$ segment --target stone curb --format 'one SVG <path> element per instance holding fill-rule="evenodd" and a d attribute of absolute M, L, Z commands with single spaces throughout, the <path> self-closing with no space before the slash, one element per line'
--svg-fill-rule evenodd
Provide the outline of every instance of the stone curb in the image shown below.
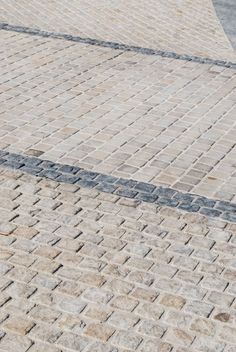
<path fill-rule="evenodd" d="M 117 195 L 123 197 L 130 198 L 149 203 L 154 203 L 161 206 L 166 206 L 178 209 L 192 213 L 199 213 L 206 216 L 217 218 L 236 223 L 236 204 L 231 202 L 212 199 L 194 194 L 188 193 L 184 193 L 168 187 L 156 186 L 149 183 L 141 182 L 129 179 L 124 179 L 99 173 L 92 171 L 88 171 L 79 167 L 57 163 L 35 157 L 7 152 L 0 149 L 0 166 L 3 167 L 22 171 L 35 176 L 46 178 L 59 182 L 74 184 L 82 187 L 95 189 L 99 191 Z"/>
<path fill-rule="evenodd" d="M 75 36 L 68 34 L 52 32 L 45 31 L 28 27 L 12 25 L 5 23 L 0 22 L 0 30 L 10 31 L 14 32 L 27 34 L 46 38 L 50 38 L 61 39 L 81 43 L 89 45 L 93 45 L 117 50 L 134 52 L 146 55 L 151 55 L 160 56 L 166 58 L 188 61 L 204 64 L 215 65 L 227 68 L 236 69 L 236 63 L 226 61 L 195 56 L 184 54 L 179 54 L 174 52 L 164 51 L 148 48 L 138 46 L 134 46 L 116 42 L 105 41 L 96 39 L 88 38 L 83 38 L 79 36 Z"/>

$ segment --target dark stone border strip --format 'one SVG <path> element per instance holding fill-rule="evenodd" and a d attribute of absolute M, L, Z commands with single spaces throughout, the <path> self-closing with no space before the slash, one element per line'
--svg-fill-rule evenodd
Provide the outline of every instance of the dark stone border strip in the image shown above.
<path fill-rule="evenodd" d="M 202 64 L 207 64 L 220 66 L 228 68 L 236 69 L 236 63 L 226 61 L 222 60 L 218 60 L 195 56 L 184 54 L 178 54 L 174 52 L 164 51 L 148 48 L 138 46 L 134 46 L 116 42 L 112 42 L 89 38 L 84 38 L 79 36 L 75 36 L 68 34 L 52 32 L 45 31 L 28 27 L 12 25 L 5 23 L 0 23 L 0 30 L 10 31 L 48 38 L 61 39 L 80 43 L 119 50 L 124 51 L 130 51 L 146 55 L 153 55 L 160 56 L 165 58 L 169 58 L 181 60 L 194 62 Z"/>
<path fill-rule="evenodd" d="M 226 201 L 210 199 L 209 198 L 188 193 L 183 193 L 174 189 L 166 187 L 152 185 L 152 184 L 133 180 L 120 178 L 99 173 L 92 171 L 88 171 L 79 167 L 57 163 L 30 156 L 18 154 L 10 153 L 0 149 L 0 166 L 25 172 L 29 174 L 54 180 L 54 181 L 75 184 L 82 187 L 95 189 L 99 191 L 117 195 L 123 197 L 132 198 L 137 200 L 175 208 L 194 213 L 199 213 L 211 217 L 217 218 L 236 223 L 236 204 Z"/>

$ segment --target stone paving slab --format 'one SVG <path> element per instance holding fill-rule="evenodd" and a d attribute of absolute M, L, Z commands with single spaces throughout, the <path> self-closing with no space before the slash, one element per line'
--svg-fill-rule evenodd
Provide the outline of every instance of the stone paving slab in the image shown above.
<path fill-rule="evenodd" d="M 236 62 L 236 56 L 216 14 L 211 0 L 183 0 L 179 1 L 173 0 L 140 0 L 101 0 L 97 1 L 81 0 L 39 1 L 35 0 L 28 1 L 24 0 L 2 0 L 0 6 L 0 22 L 5 22 L 14 25 L 19 25 L 33 27 L 48 31 L 60 32 L 109 41 L 116 41 L 128 44 L 149 47 L 156 49 L 172 51 L 182 54 L 189 54 L 220 59 L 226 59 Z"/>
<path fill-rule="evenodd" d="M 236 4 L 234 0 L 213 0 L 213 3 L 215 7 L 216 11 L 217 14 L 220 20 L 225 31 L 231 42 L 232 46 L 236 49 L 236 20 L 235 22 L 236 14 Z"/>
<path fill-rule="evenodd" d="M 233 352 L 236 348 L 236 308 L 235 304 L 236 282 L 235 260 L 236 246 L 236 226 L 225 221 L 213 219 L 197 214 L 187 214 L 181 211 L 125 199 L 120 197 L 28 175 L 18 171 L 10 171 L 0 168 L 0 213 L 3 220 L 0 225 L 0 350 L 6 352 L 37 352 L 41 351 L 56 352 L 82 351 L 87 352 L 126 352 L 130 351 L 147 352 Z"/>
<path fill-rule="evenodd" d="M 153 56 L 144 55 L 49 38 L 43 38 L 17 33 L 0 31 L 1 46 L 0 57 L 1 62 L 0 123 L 0 148 L 12 152 L 39 156 L 49 160 L 82 167 L 88 170 L 174 188 L 178 190 L 235 202 L 236 187 L 235 168 L 235 149 L 236 73 L 234 69 Z"/>

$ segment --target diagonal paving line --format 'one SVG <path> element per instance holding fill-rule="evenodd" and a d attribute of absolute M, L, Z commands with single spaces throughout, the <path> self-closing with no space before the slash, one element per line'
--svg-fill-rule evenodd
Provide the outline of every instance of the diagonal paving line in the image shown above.
<path fill-rule="evenodd" d="M 24 33 L 29 35 L 38 36 L 46 38 L 62 39 L 65 40 L 91 45 L 110 48 L 116 50 L 129 51 L 138 53 L 146 55 L 152 55 L 159 56 L 167 58 L 171 58 L 179 60 L 189 61 L 204 64 L 215 65 L 232 69 L 236 69 L 236 63 L 228 61 L 222 60 L 212 59 L 184 54 L 178 54 L 174 52 L 168 51 L 164 51 L 151 48 L 145 48 L 145 47 L 129 45 L 122 43 L 107 41 L 90 38 L 85 38 L 64 33 L 51 32 L 29 27 L 8 24 L 8 23 L 0 23 L 0 30 L 10 31 L 11 32 Z"/>
<path fill-rule="evenodd" d="M 107 175 L 97 172 L 89 171 L 79 167 L 57 163 L 35 157 L 20 154 L 10 153 L 0 149 L 0 167 L 8 168 L 25 172 L 32 175 L 50 179 L 56 181 L 71 184 L 75 184 L 85 188 L 94 189 L 103 192 L 117 195 L 122 197 L 131 198 L 148 203 L 153 203 L 174 208 L 192 213 L 197 213 L 211 217 L 223 219 L 232 222 L 236 222 L 236 204 L 231 202 L 212 199 L 194 194 L 186 193 L 181 192 L 169 187 L 156 186 L 150 183 L 142 182 L 130 179 L 126 179 Z"/>

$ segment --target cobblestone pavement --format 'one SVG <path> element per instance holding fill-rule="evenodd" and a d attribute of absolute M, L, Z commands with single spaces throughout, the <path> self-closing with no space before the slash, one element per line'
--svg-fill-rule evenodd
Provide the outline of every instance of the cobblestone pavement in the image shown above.
<path fill-rule="evenodd" d="M 0 283 L 0 352 L 236 352 L 236 140 L 236 56 L 224 32 L 209 0 L 93 1 L 34 1 L 2 0 L 0 6 Z"/>
<path fill-rule="evenodd" d="M 101 0 L 97 1 L 81 0 L 50 0 L 32 1 L 2 0 L 0 7 L 0 21 L 18 25 L 29 26 L 51 31 L 64 32 L 71 34 L 111 41 L 117 41 L 129 44 L 138 45 L 173 51 L 183 54 L 191 54 L 216 58 L 235 60 L 236 56 L 226 35 L 217 17 L 211 0 L 167 0 L 139 0 Z"/>
<path fill-rule="evenodd" d="M 144 55 L 48 38 L 43 38 L 17 33 L 0 31 L 1 47 L 0 58 L 1 64 L 0 148 L 15 152 L 41 155 L 42 158 L 83 167 L 88 169 L 113 175 L 173 187 L 178 190 L 189 191 L 206 196 L 235 201 L 236 189 L 235 164 L 236 155 L 235 150 L 236 70 L 219 66 Z"/>
<path fill-rule="evenodd" d="M 236 242 L 236 225 L 198 215 L 189 214 L 163 207 L 141 203 L 116 196 L 30 176 L 17 171 L 8 171 L 2 167 L 0 177 L 0 213 L 3 220 L 0 226 L 0 290 L 0 350 L 10 352 L 62 351 L 113 352 L 137 351 L 149 352 L 234 352 L 236 347 L 236 275 L 235 264 Z"/>

